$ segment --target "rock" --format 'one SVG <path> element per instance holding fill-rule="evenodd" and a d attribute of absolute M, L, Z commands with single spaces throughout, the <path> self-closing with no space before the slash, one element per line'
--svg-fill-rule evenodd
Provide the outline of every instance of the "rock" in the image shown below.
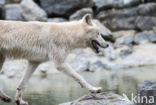
<path fill-rule="evenodd" d="M 26 21 L 47 21 L 47 15 L 45 11 L 41 9 L 38 5 L 31 0 L 24 0 L 21 2 L 22 14 L 22 15 Z"/>
<path fill-rule="evenodd" d="M 142 44 L 134 46 L 133 47 L 133 53 L 129 54 L 130 55 L 123 57 L 125 58 L 121 57 L 120 56 L 120 55 L 122 48 L 119 48 L 115 50 L 116 55 L 117 57 L 115 61 L 107 62 L 105 63 L 109 69 L 119 69 L 123 68 L 136 67 L 149 65 L 153 65 L 156 64 L 156 56 L 154 56 L 156 50 L 156 46 L 155 44 L 145 43 L 147 44 Z"/>
<path fill-rule="evenodd" d="M 83 8 L 77 11 L 68 18 L 71 20 L 78 20 L 82 19 L 83 16 L 88 13 L 89 15 L 90 13 L 93 17 L 94 13 L 93 15 L 93 10 L 90 8 Z"/>
<path fill-rule="evenodd" d="M 120 51 L 120 55 L 122 58 L 127 56 L 131 54 L 132 54 L 133 50 L 131 48 L 128 48 L 124 49 Z"/>
<path fill-rule="evenodd" d="M 71 65 L 74 70 L 79 71 L 84 71 L 89 70 L 89 65 L 91 65 L 93 60 L 94 63 L 97 59 L 96 55 L 94 53 L 91 49 L 78 49 L 74 50 L 71 54 L 70 53 L 67 59 L 67 62 Z M 92 56 L 90 60 L 89 57 L 89 56 Z M 92 61 L 88 61 L 91 60 L 92 59 Z"/>
<path fill-rule="evenodd" d="M 26 67 L 27 63 L 27 62 L 23 60 L 14 60 L 6 59 L 6 62 L 5 62 L 3 67 L 2 70 L 4 73 L 6 77 L 7 75 L 7 78 L 11 78 L 9 79 L 16 77 L 21 77 L 23 73 L 23 71 L 26 69 L 27 65 Z"/>
<path fill-rule="evenodd" d="M 58 16 L 65 16 L 67 17 L 74 13 L 76 10 L 86 7 L 92 7 L 93 5 L 93 1 L 91 0 L 64 0 L 66 1 L 58 0 L 40 0 L 41 7 L 46 11 L 48 15 L 53 16 L 53 15 Z"/>
<path fill-rule="evenodd" d="M 6 1 L 4 0 L 0 0 L 0 19 L 2 19 L 4 14 L 3 13 L 3 8 L 5 4 Z"/>
<path fill-rule="evenodd" d="M 8 4 L 19 3 L 22 1 L 20 0 L 6 0 L 7 5 Z"/>
<path fill-rule="evenodd" d="M 16 74 L 13 70 L 7 74 L 7 76 L 10 80 L 11 79 L 16 77 Z"/>
<path fill-rule="evenodd" d="M 148 42 L 155 43 L 156 41 L 156 35 L 153 31 L 151 32 L 143 32 L 136 34 L 134 38 L 134 42 L 138 44 L 145 43 L 150 43 Z"/>
<path fill-rule="evenodd" d="M 137 91 L 138 101 L 137 99 L 138 103 L 137 101 L 138 104 L 136 105 L 155 105 L 156 103 L 156 93 L 155 95 L 156 91 L 156 82 L 151 81 L 147 80 L 143 83 L 138 85 Z"/>
<path fill-rule="evenodd" d="M 136 34 L 136 31 L 134 30 L 119 30 L 121 31 L 116 31 L 112 33 L 114 38 L 116 39 L 119 38 L 132 35 Z"/>
<path fill-rule="evenodd" d="M 82 97 L 72 102 L 61 104 L 58 105 L 134 105 L 133 103 L 127 100 L 123 97 L 113 93 L 100 93 L 96 94 L 89 94 Z"/>
<path fill-rule="evenodd" d="M 113 35 L 115 39 L 116 37 L 115 45 L 114 43 L 115 47 L 120 47 L 120 45 L 124 45 L 131 46 L 135 44 L 134 41 L 134 36 L 136 33 L 136 31 L 134 30 L 131 30 L 127 31 L 121 31 L 113 32 Z"/>
<path fill-rule="evenodd" d="M 156 43 L 156 34 L 152 31 L 147 31 L 141 32 L 136 34 L 136 32 L 130 31 L 129 35 L 127 31 L 126 33 L 126 30 L 124 35 L 124 31 L 119 32 L 121 31 L 113 33 L 115 37 L 120 37 L 118 38 L 117 38 L 115 43 L 115 47 L 120 47 L 120 45 L 124 45 L 131 46 L 138 44 L 145 43 Z M 127 32 L 127 36 L 126 34 Z"/>
<path fill-rule="evenodd" d="M 134 39 L 134 35 L 133 34 L 131 35 L 123 36 L 123 37 L 116 39 L 115 45 L 116 49 L 118 47 L 120 47 L 120 45 L 132 46 L 135 45 Z"/>
<path fill-rule="evenodd" d="M 140 0 L 144 3 L 153 2 L 156 2 L 155 0 Z"/>
<path fill-rule="evenodd" d="M 5 14 L 4 18 L 7 20 L 21 20 L 22 22 L 23 18 L 21 14 L 21 8 L 19 4 L 7 4 L 9 5 L 5 5 L 4 10 L 5 10 Z"/>
<path fill-rule="evenodd" d="M 78 49 L 73 51 L 72 54 L 69 55 L 68 58 L 67 62 L 72 66 L 74 70 L 80 71 L 84 71 L 88 70 L 93 71 L 100 70 L 113 69 L 123 69 L 132 67 L 136 67 L 148 65 L 152 65 L 156 64 L 156 56 L 154 56 L 156 51 L 156 46 L 155 44 L 148 43 L 144 44 L 136 45 L 132 47 L 124 46 L 125 45 L 118 47 L 120 48 L 113 48 L 111 44 L 110 47 L 106 49 L 104 49 L 100 50 L 104 53 L 104 56 L 98 56 L 90 49 Z M 99 69 L 95 67 L 99 66 L 100 65 Z"/>
<path fill-rule="evenodd" d="M 57 73 L 60 71 L 57 70 L 53 61 L 49 61 L 51 62 L 46 62 L 39 65 L 39 66 L 35 72 L 34 75 L 38 75 L 47 74 Z"/>
<path fill-rule="evenodd" d="M 116 47 L 118 46 L 116 45 L 122 45 L 133 46 L 135 43 L 134 39 L 134 35 L 128 35 L 130 36 L 125 36 L 117 39 L 115 43 Z"/>
<path fill-rule="evenodd" d="M 94 61 L 91 65 L 90 63 L 88 70 L 91 71 L 99 71 L 104 69 L 105 67 L 106 69 L 106 65 L 102 62 L 100 60 L 95 62 Z"/>
<path fill-rule="evenodd" d="M 153 30 L 156 35 L 156 27 L 153 27 Z"/>
<path fill-rule="evenodd" d="M 137 29 L 142 30 L 151 30 L 155 25 L 156 27 L 156 17 L 150 16 L 143 17 L 141 16 L 139 17 L 138 17 L 136 21 L 136 25 Z M 143 20 L 145 21 L 142 21 Z"/>
<path fill-rule="evenodd" d="M 47 22 L 64 22 L 69 21 L 67 19 L 63 18 L 59 18 L 61 17 L 57 18 L 48 18 Z"/>
<path fill-rule="evenodd" d="M 139 4 L 140 4 L 140 0 L 93 0 L 95 4 L 95 6 L 97 10 L 98 11 L 106 9 L 115 8 L 122 8 L 135 6 Z"/>
<path fill-rule="evenodd" d="M 152 21 L 154 21 L 155 20 L 156 12 L 155 13 L 156 9 L 156 3 L 150 3 L 146 4 L 143 4 L 136 7 L 126 9 L 114 10 L 103 11 L 99 12 L 99 15 L 98 13 L 97 17 L 105 26 L 114 31 L 119 30 L 132 30 L 130 29 L 139 30 L 148 30 L 155 26 L 155 22 Z M 146 19 L 146 21 L 144 22 L 141 21 L 141 18 L 144 19 Z M 145 24 L 143 25 L 142 23 L 146 23 L 146 26 Z M 151 24 L 152 22 L 154 23 L 152 24 Z M 140 21 L 138 21 L 139 19 Z"/>

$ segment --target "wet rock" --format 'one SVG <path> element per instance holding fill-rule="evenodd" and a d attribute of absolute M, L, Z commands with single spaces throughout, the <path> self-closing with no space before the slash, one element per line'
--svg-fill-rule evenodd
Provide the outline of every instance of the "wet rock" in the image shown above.
<path fill-rule="evenodd" d="M 6 62 L 5 62 L 3 67 L 2 70 L 5 76 L 7 76 L 7 78 L 11 78 L 9 79 L 17 77 L 21 77 L 23 73 L 27 66 L 27 62 L 22 60 L 14 60 L 6 59 Z"/>
<path fill-rule="evenodd" d="M 98 70 L 113 69 L 120 69 L 132 67 L 137 67 L 145 65 L 152 65 L 156 64 L 156 56 L 154 56 L 155 54 L 156 49 L 156 45 L 154 44 L 147 43 L 145 44 L 136 45 L 132 47 L 124 46 L 120 46 L 120 47 L 115 49 L 112 47 L 105 49 L 100 50 L 104 53 L 103 56 L 98 56 L 90 49 L 89 48 L 87 49 L 81 50 L 83 49 L 78 49 L 73 52 L 72 55 L 70 55 L 67 61 L 72 66 L 74 70 L 79 70 L 84 71 L 88 70 L 95 71 L 96 66 L 99 66 L 99 64 L 102 64 L 104 66 L 100 66 Z M 101 63 L 96 63 L 96 62 L 100 62 Z"/>
<path fill-rule="evenodd" d="M 112 8 L 122 8 L 135 6 L 139 4 L 140 4 L 140 0 L 93 0 L 98 11 L 101 10 Z"/>
<path fill-rule="evenodd" d="M 11 79 L 16 77 L 16 74 L 13 70 L 7 74 L 7 76 L 10 80 Z"/>
<path fill-rule="evenodd" d="M 95 62 L 94 61 L 91 65 L 90 63 L 88 70 L 91 71 L 100 71 L 105 69 L 106 67 L 106 65 L 102 62 L 100 60 Z"/>
<path fill-rule="evenodd" d="M 115 45 L 114 43 L 115 47 L 120 47 L 120 45 L 124 45 L 131 46 L 135 44 L 134 41 L 134 36 L 136 33 L 136 31 L 132 30 L 128 30 L 130 31 L 121 31 L 113 32 L 113 36 L 116 38 Z"/>
<path fill-rule="evenodd" d="M 127 35 L 129 36 L 124 36 L 120 38 L 117 39 L 115 43 L 115 46 L 118 47 L 118 45 L 122 45 L 133 46 L 135 44 L 134 41 L 134 35 Z"/>
<path fill-rule="evenodd" d="M 4 0 L 0 0 L 0 19 L 3 18 L 3 14 L 4 16 L 3 12 L 3 8 L 5 4 L 6 1 Z"/>
<path fill-rule="evenodd" d="M 84 71 L 89 70 L 89 65 L 92 65 L 92 62 L 95 62 L 97 59 L 96 55 L 94 53 L 91 49 L 77 49 L 75 50 L 68 56 L 67 61 L 73 68 L 74 70 L 79 71 Z M 93 56 L 91 57 L 89 59 L 89 56 Z"/>
<path fill-rule="evenodd" d="M 140 100 L 138 100 L 138 104 L 136 105 L 155 105 L 156 103 L 156 93 L 155 95 L 156 91 L 156 82 L 151 81 L 147 80 L 143 83 L 138 85 L 137 91 L 138 97 L 139 95 Z M 143 97 L 147 97 L 145 98 L 142 100 Z"/>
<path fill-rule="evenodd" d="M 6 0 L 7 5 L 8 4 L 19 3 L 22 1 L 20 0 Z"/>
<path fill-rule="evenodd" d="M 113 93 L 99 93 L 97 94 L 89 94 L 82 97 L 72 102 L 61 104 L 58 105 L 134 105 L 133 103 L 128 100 L 127 100 L 123 97 Z"/>
<path fill-rule="evenodd" d="M 22 12 L 22 16 L 23 16 L 25 20 L 30 21 L 47 21 L 47 16 L 46 12 L 42 9 L 35 3 L 31 0 L 23 0 L 21 3 Z"/>
<path fill-rule="evenodd" d="M 104 25 L 110 29 L 115 31 L 116 30 L 127 30 L 131 29 L 140 30 L 146 30 L 153 29 L 151 28 L 155 26 L 155 23 L 155 22 L 153 22 L 155 19 L 156 14 L 155 10 L 156 12 L 156 3 L 150 3 L 146 4 L 143 4 L 136 7 L 126 9 L 114 10 L 103 11 L 99 12 L 99 14 L 97 16 L 98 20 L 99 18 L 100 20 Z M 143 18 L 147 20 L 144 22 L 141 21 L 141 18 L 143 19 Z M 146 25 L 142 25 L 142 23 L 146 23 Z M 152 21 L 154 24 L 150 24 L 152 23 Z M 149 27 L 147 26 L 152 25 Z M 138 21 L 139 19 L 140 21 Z M 151 19 L 153 20 L 150 20 Z"/>
<path fill-rule="evenodd" d="M 156 27 L 153 27 L 153 31 L 156 35 Z"/>
<path fill-rule="evenodd" d="M 68 18 L 71 20 L 78 20 L 82 19 L 83 16 L 88 13 L 89 15 L 90 13 L 93 17 L 93 10 L 90 8 L 85 8 L 81 9 L 77 11 Z"/>
<path fill-rule="evenodd" d="M 91 0 L 64 0 L 66 1 L 58 0 L 40 0 L 41 7 L 46 11 L 48 15 L 52 15 L 63 16 L 69 16 L 77 10 L 85 7 L 92 7 L 93 5 L 93 1 Z"/>
<path fill-rule="evenodd" d="M 123 49 L 120 51 L 120 55 L 121 57 L 125 57 L 131 54 L 132 54 L 133 50 L 130 48 L 126 48 L 128 49 Z"/>
<path fill-rule="evenodd" d="M 150 16 L 152 17 L 148 16 L 144 17 L 140 16 L 142 17 L 138 17 L 136 21 L 136 25 L 137 29 L 142 30 L 151 30 L 155 25 L 156 27 L 156 17 Z"/>
<path fill-rule="evenodd" d="M 114 38 L 116 39 L 119 38 L 126 36 L 132 35 L 136 34 L 136 31 L 134 30 L 119 30 L 121 31 L 117 31 L 112 33 Z"/>
<path fill-rule="evenodd" d="M 148 42 L 155 43 L 156 41 L 156 34 L 152 31 L 150 32 L 142 32 L 135 35 L 134 39 L 135 43 L 141 44 L 142 43 L 150 43 Z"/>
<path fill-rule="evenodd" d="M 144 3 L 153 2 L 156 2 L 155 0 L 140 0 Z"/>
<path fill-rule="evenodd" d="M 23 20 L 23 18 L 21 14 L 21 6 L 18 4 L 7 4 L 9 5 L 5 5 L 4 10 L 5 10 L 5 14 L 4 18 L 7 20 Z"/>
<path fill-rule="evenodd" d="M 50 62 L 45 62 L 39 65 L 39 66 L 35 72 L 34 75 L 38 75 L 47 74 L 57 73 L 60 71 L 57 70 L 55 65 L 53 61 L 48 61 Z"/>
<path fill-rule="evenodd" d="M 67 19 L 63 18 L 59 18 L 61 17 L 57 18 L 48 18 L 47 22 L 64 22 L 69 21 Z"/>
<path fill-rule="evenodd" d="M 122 49 L 123 48 L 119 48 L 115 50 L 116 54 L 116 55 L 118 58 L 114 61 L 106 64 L 109 66 L 106 66 L 111 68 L 109 69 L 124 68 L 135 67 L 148 65 L 152 65 L 156 64 L 156 56 L 153 56 L 156 54 L 154 53 L 156 50 L 156 46 L 155 44 L 145 43 L 147 44 L 142 44 L 134 46 L 133 47 L 133 53 L 132 53 L 127 56 L 123 57 L 119 57 L 120 53 Z"/>

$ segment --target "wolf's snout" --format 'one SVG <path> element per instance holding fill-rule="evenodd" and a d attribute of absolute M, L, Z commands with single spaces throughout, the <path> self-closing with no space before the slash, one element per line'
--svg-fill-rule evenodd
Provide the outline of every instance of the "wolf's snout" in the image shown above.
<path fill-rule="evenodd" d="M 109 47 L 109 44 L 106 43 L 102 46 L 100 47 L 105 48 Z"/>
<path fill-rule="evenodd" d="M 107 43 L 105 48 L 109 47 L 109 43 L 108 45 Z"/>

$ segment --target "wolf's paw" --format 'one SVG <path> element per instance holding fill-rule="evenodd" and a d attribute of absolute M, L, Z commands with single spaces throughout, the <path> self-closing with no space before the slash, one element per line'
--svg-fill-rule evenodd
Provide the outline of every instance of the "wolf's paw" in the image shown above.
<path fill-rule="evenodd" d="M 100 93 L 102 91 L 102 87 L 94 87 L 88 91 L 92 92 L 90 93 Z"/>
<path fill-rule="evenodd" d="M 16 104 L 17 105 L 29 105 L 28 102 L 26 102 L 22 100 L 23 101 L 15 100 Z"/>
<path fill-rule="evenodd" d="M 3 96 L 2 95 L 1 100 L 8 103 L 11 102 L 12 99 L 8 96 Z"/>

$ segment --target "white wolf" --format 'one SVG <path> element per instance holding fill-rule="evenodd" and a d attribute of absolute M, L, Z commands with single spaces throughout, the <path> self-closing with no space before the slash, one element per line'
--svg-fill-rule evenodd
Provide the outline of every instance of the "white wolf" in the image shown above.
<path fill-rule="evenodd" d="M 99 51 L 99 47 L 105 48 L 109 46 L 108 45 L 104 40 L 102 37 L 100 32 L 96 24 L 92 21 L 91 16 L 88 14 L 81 19 L 82 20 L 69 22 L 60 23 L 56 23 L 34 22 L 28 22 L 6 21 L 0 21 L 0 69 L 1 69 L 6 57 L 11 57 L 17 59 L 27 59 L 28 61 L 28 66 L 25 72 L 23 77 L 18 86 L 16 95 L 15 100 L 17 104 L 18 105 L 28 105 L 28 103 L 22 100 L 22 96 L 25 86 L 33 73 L 39 64 L 46 61 L 51 60 L 53 60 L 56 65 L 57 69 L 61 71 L 70 76 L 76 81 L 83 87 L 87 89 L 91 92 L 100 92 L 102 88 L 100 87 L 95 87 L 86 82 L 79 74 L 72 69 L 70 65 L 65 62 L 66 57 L 71 50 L 75 48 L 80 48 L 91 47 L 97 52 Z M 12 100 L 5 93 L 0 90 L 0 99 L 6 102 L 10 102 Z"/>

